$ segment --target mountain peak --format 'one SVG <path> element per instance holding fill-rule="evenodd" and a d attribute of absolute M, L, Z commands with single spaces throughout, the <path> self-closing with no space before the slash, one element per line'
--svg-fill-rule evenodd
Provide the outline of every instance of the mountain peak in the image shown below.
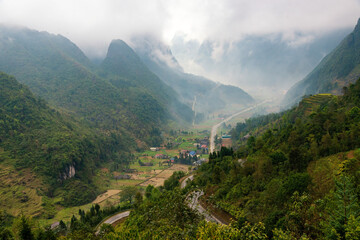
<path fill-rule="evenodd" d="M 107 57 L 118 56 L 118 57 L 123 55 L 132 56 L 134 57 L 134 54 L 136 57 L 136 54 L 124 41 L 120 39 L 115 39 L 117 40 L 112 40 L 109 46 L 107 54 Z"/>
<path fill-rule="evenodd" d="M 354 32 L 360 32 L 360 18 L 359 18 L 356 26 L 355 27 Z"/>
<path fill-rule="evenodd" d="M 122 75 L 128 77 L 136 73 L 138 69 L 142 69 L 147 68 L 140 59 L 130 46 L 126 44 L 123 40 L 113 40 L 109 46 L 108 50 L 107 55 L 102 64 L 105 69 L 109 70 L 114 73 Z"/>
<path fill-rule="evenodd" d="M 139 55 L 142 59 L 146 58 L 146 59 L 154 61 L 160 64 L 165 64 L 169 67 L 178 71 L 183 72 L 182 68 L 176 59 L 173 55 L 169 46 L 165 44 L 156 38 L 152 36 L 144 35 L 140 35 L 142 36 L 137 36 L 132 38 L 132 44 L 134 45 L 134 49 Z"/>

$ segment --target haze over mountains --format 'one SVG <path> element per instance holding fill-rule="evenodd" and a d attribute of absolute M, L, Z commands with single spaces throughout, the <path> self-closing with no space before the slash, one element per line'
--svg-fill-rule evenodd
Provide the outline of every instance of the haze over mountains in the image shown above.
<path fill-rule="evenodd" d="M 271 34 L 263 36 L 247 36 L 240 40 L 232 42 L 228 41 L 220 41 L 206 40 L 201 43 L 195 40 L 187 40 L 186 35 L 178 35 L 173 38 L 172 43 L 172 50 L 174 55 L 183 66 L 186 71 L 202 75 L 218 81 L 241 87 L 256 97 L 278 97 L 283 94 L 295 83 L 307 75 L 320 61 L 323 57 L 339 44 L 339 43 L 351 30 L 349 27 L 331 32 L 320 37 L 303 36 L 299 32 L 293 39 L 293 41 L 285 39 L 283 35 L 279 34 Z"/>
<path fill-rule="evenodd" d="M 132 40 L 135 50 L 148 68 L 156 74 L 167 84 L 173 88 L 178 93 L 182 100 L 191 107 L 196 100 L 194 107 L 196 112 L 206 114 L 211 113 L 226 108 L 235 110 L 246 105 L 254 102 L 254 99 L 248 94 L 238 87 L 216 83 L 203 77 L 187 73 L 185 73 L 174 56 L 172 54 L 170 47 L 149 36 L 138 36 Z"/>
<path fill-rule="evenodd" d="M 360 77 L 360 19 L 359 19 L 353 31 L 344 38 L 339 45 L 326 56 L 315 69 L 311 72 L 302 80 L 294 85 L 287 93 L 284 99 L 284 104 L 292 104 L 296 103 L 305 95 L 321 93 L 326 93 L 341 94 L 344 87 L 349 85 L 349 83 L 353 83 Z"/>

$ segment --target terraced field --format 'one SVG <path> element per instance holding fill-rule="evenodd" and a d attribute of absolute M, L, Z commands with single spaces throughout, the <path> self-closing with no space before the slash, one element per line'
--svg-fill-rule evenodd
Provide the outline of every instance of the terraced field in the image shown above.
<path fill-rule="evenodd" d="M 302 108 L 304 110 L 304 114 L 309 115 L 314 111 L 320 106 L 325 103 L 336 97 L 337 96 L 335 96 L 331 94 L 318 94 L 306 98 L 300 103 L 298 108 Z"/>

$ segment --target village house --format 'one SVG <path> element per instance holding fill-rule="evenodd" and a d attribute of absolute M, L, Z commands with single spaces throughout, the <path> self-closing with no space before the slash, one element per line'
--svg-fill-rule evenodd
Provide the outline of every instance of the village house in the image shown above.
<path fill-rule="evenodd" d="M 193 157 L 196 156 L 196 151 L 191 151 L 189 154 L 189 156 Z"/>

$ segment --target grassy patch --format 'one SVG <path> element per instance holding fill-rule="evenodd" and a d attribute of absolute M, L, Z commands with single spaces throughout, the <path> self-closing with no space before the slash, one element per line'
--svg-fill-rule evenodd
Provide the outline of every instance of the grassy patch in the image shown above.
<path fill-rule="evenodd" d="M 17 170 L 13 167 L 9 165 L 2 163 L 0 166 L 0 208 L 5 210 L 10 214 L 16 216 L 23 212 L 25 215 L 34 216 L 38 216 L 43 213 L 42 198 L 39 193 L 42 189 L 46 189 L 46 186 L 43 185 L 40 179 L 28 169 Z"/>

